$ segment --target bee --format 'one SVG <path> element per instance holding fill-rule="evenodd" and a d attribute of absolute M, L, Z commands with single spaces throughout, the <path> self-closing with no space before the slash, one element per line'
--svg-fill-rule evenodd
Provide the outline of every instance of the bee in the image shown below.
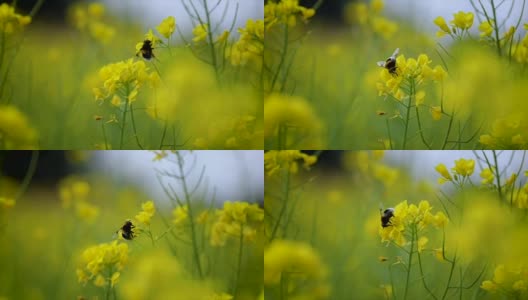
<path fill-rule="evenodd" d="M 390 221 L 390 220 L 394 215 L 394 208 L 386 208 L 381 215 L 381 226 L 383 227 L 387 227 L 392 225 Z M 382 210 L 380 208 L 380 214 Z"/>
<path fill-rule="evenodd" d="M 139 56 L 141 53 L 141 55 L 144 59 L 149 60 L 155 56 L 153 52 L 153 45 L 152 41 L 147 39 L 146 41 L 145 39 L 141 47 L 137 53 L 136 52 L 136 56 Z"/>
<path fill-rule="evenodd" d="M 396 57 L 399 53 L 399 48 L 397 48 L 391 56 L 384 61 L 378 61 L 377 64 L 379 66 L 385 68 L 389 71 L 390 74 L 397 75 L 396 70 L 397 70 L 396 61 Z"/>
<path fill-rule="evenodd" d="M 120 232 L 122 237 L 127 240 L 131 240 L 135 237 L 133 229 L 135 227 L 131 221 L 132 220 L 127 220 L 125 223 L 116 233 L 118 233 Z"/>

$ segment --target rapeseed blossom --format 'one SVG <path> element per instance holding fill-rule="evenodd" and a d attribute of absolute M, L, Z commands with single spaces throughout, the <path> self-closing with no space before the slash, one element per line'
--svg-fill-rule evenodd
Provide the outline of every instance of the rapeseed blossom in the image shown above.
<path fill-rule="evenodd" d="M 107 44 L 112 41 L 112 40 L 115 35 L 116 31 L 114 27 L 106 23 L 104 19 L 105 15 L 105 6 L 101 3 L 95 2 L 87 5 L 77 4 L 73 5 L 70 9 L 69 15 L 71 23 L 81 32 L 88 34 L 93 39 L 103 44 Z"/>
<path fill-rule="evenodd" d="M 136 220 L 141 223 L 148 226 L 150 223 L 151 218 L 154 216 L 155 212 L 156 209 L 153 201 L 148 201 L 142 204 L 142 211 L 138 213 L 135 217 Z"/>
<path fill-rule="evenodd" d="M 470 12 L 459 11 L 453 15 L 453 19 L 450 21 L 451 27 L 449 27 L 444 18 L 440 16 L 434 19 L 434 24 L 438 26 L 440 29 L 436 34 L 437 37 L 442 37 L 447 34 L 452 36 L 457 35 L 462 35 L 462 33 L 466 31 L 472 27 L 474 18 L 474 14 Z M 483 31 L 487 32 L 489 30 L 485 26 L 481 24 Z"/>
<path fill-rule="evenodd" d="M 172 16 L 168 16 L 170 17 L 165 18 L 156 28 L 159 33 L 167 39 L 169 39 L 173 33 L 176 27 L 176 25 L 175 18 Z"/>
<path fill-rule="evenodd" d="M 259 233 L 261 232 L 264 218 L 264 211 L 255 204 L 240 201 L 232 202 L 227 200 L 224 204 L 223 209 L 216 212 L 217 217 L 211 229 L 211 244 L 214 246 L 224 246 L 228 238 L 242 238 L 246 241 L 254 241 Z"/>
<path fill-rule="evenodd" d="M 198 24 L 193 30 L 193 41 L 194 43 L 198 43 L 206 40 L 206 39 L 208 35 L 209 28 L 208 24 Z"/>
<path fill-rule="evenodd" d="M 238 30 L 240 37 L 230 48 L 230 52 L 226 53 L 229 58 L 232 65 L 237 66 L 241 65 L 242 66 L 250 62 L 258 66 L 261 64 L 264 51 L 264 20 L 255 20 L 249 19 L 246 23 L 246 27 Z"/>
<path fill-rule="evenodd" d="M 128 262 L 128 253 L 129 251 L 127 243 L 119 243 L 117 240 L 109 243 L 104 243 L 90 247 L 83 251 L 80 260 L 79 266 L 76 272 L 79 283 L 85 284 L 88 282 L 92 282 L 95 286 L 102 287 L 110 285 L 113 287 L 117 283 L 120 276 L 120 273 Z"/>
<path fill-rule="evenodd" d="M 35 148 L 37 145 L 37 141 L 38 135 L 36 130 L 31 125 L 25 115 L 14 106 L 10 105 L 0 105 L 0 149 L 22 149 Z"/>
<path fill-rule="evenodd" d="M 315 10 L 310 8 L 302 7 L 304 6 L 299 5 L 299 0 L 281 0 L 277 2 L 268 1 L 264 7 L 264 19 L 266 30 L 268 30 L 273 27 L 280 24 L 286 25 L 290 27 L 295 27 L 299 18 L 306 22 L 308 20 L 315 15 Z"/>
<path fill-rule="evenodd" d="M 85 180 L 73 177 L 69 177 L 62 181 L 59 186 L 59 195 L 64 209 L 68 209 L 72 208 L 76 216 L 81 220 L 87 223 L 93 223 L 99 215 L 99 208 L 91 202 L 91 184 Z"/>
<path fill-rule="evenodd" d="M 381 0 L 372 0 L 369 6 L 365 3 L 350 2 L 345 8 L 345 17 L 346 21 L 352 24 L 358 24 L 364 28 L 368 28 L 385 39 L 388 40 L 397 32 L 399 28 L 398 24 L 382 16 L 381 13 L 384 7 L 384 2 Z"/>
<path fill-rule="evenodd" d="M 279 151 L 275 150 L 270 150 L 272 151 L 267 151 L 264 155 L 264 164 L 266 175 L 270 177 L 282 170 L 286 170 L 289 172 L 294 174 L 298 172 L 298 161 L 302 161 L 304 169 L 308 169 L 317 162 L 317 156 L 309 155 L 298 150 L 283 150 Z"/>
<path fill-rule="evenodd" d="M 439 178 L 438 181 L 439 184 L 443 184 L 449 181 L 454 182 L 458 184 L 463 184 L 465 180 L 473 174 L 475 166 L 475 161 L 471 159 L 466 159 L 462 158 L 455 161 L 455 166 L 451 170 L 451 174 L 443 163 L 439 164 L 434 168 L 442 177 Z"/>
<path fill-rule="evenodd" d="M 30 24 L 32 20 L 30 16 L 24 16 L 20 14 L 15 13 L 14 7 L 6 3 L 2 3 L 0 6 L 0 32 L 7 34 L 11 34 L 21 30 L 25 28 L 29 24 Z"/>

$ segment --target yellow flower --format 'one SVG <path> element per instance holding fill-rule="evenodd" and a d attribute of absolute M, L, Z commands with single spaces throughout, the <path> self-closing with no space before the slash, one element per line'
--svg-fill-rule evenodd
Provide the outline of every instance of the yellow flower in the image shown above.
<path fill-rule="evenodd" d="M 222 43 L 226 42 L 230 34 L 231 33 L 227 30 L 224 31 L 224 32 L 217 37 L 217 41 L 218 43 Z"/>
<path fill-rule="evenodd" d="M 498 288 L 497 283 L 496 285 L 493 281 L 487 280 L 485 281 L 483 281 L 480 287 L 485 290 L 489 292 L 496 292 Z"/>
<path fill-rule="evenodd" d="M 435 168 L 435 170 L 444 178 L 440 178 L 439 181 L 440 185 L 441 184 L 445 183 L 445 181 L 452 181 L 453 179 L 451 175 L 448 170 L 444 164 L 440 163 Z"/>
<path fill-rule="evenodd" d="M 426 95 L 425 91 L 421 90 L 415 94 L 416 107 L 424 103 L 424 100 Z"/>
<path fill-rule="evenodd" d="M 473 13 L 469 12 L 466 13 L 462 11 L 460 11 L 454 14 L 454 18 L 451 22 L 453 25 L 463 30 L 468 29 L 472 26 L 474 18 L 474 17 Z"/>
<path fill-rule="evenodd" d="M 150 225 L 150 221 L 153 216 L 154 216 L 155 212 L 155 206 L 153 202 L 154 201 L 148 201 L 142 204 L 142 211 L 138 213 L 135 217 L 136 220 L 141 223 L 145 225 Z"/>
<path fill-rule="evenodd" d="M 182 226 L 184 223 L 188 218 L 188 206 L 186 205 L 182 206 L 180 206 L 176 207 L 173 211 L 173 217 L 174 215 L 173 223 L 178 226 Z"/>
<path fill-rule="evenodd" d="M 451 31 L 446 22 L 444 18 L 440 16 L 438 16 L 438 17 L 434 19 L 434 24 L 438 26 L 441 30 L 442 33 L 446 33 L 451 34 Z M 437 34 L 438 36 L 438 33 Z"/>
<path fill-rule="evenodd" d="M 242 236 L 245 241 L 254 241 L 257 231 L 260 231 L 264 218 L 264 213 L 263 209 L 259 208 L 257 204 L 250 204 L 246 202 L 237 201 L 237 202 L 226 201 L 222 210 L 217 210 L 217 218 L 212 228 L 211 235 L 211 244 L 214 246 L 224 246 L 228 238 L 232 237 L 236 238 Z"/>
<path fill-rule="evenodd" d="M 31 16 L 23 16 L 19 14 L 15 13 L 15 9 L 11 6 L 6 3 L 2 3 L 0 6 L 0 32 L 7 34 L 14 33 L 23 29 L 29 24 L 31 23 Z"/>
<path fill-rule="evenodd" d="M 473 173 L 475 165 L 475 161 L 471 159 L 464 159 L 462 158 L 458 160 L 455 160 L 455 166 L 452 170 L 459 175 L 464 176 L 471 176 Z"/>
<path fill-rule="evenodd" d="M 16 149 L 20 148 L 31 149 L 37 146 L 37 132 L 30 124 L 26 116 L 15 107 L 10 105 L 8 106 L 4 106 L 0 105 L 0 142 L 3 146 L 4 149 Z"/>
<path fill-rule="evenodd" d="M 421 253 L 425 248 L 425 247 L 429 240 L 427 237 L 423 236 L 421 236 L 418 240 L 418 246 L 417 248 L 419 253 Z"/>
<path fill-rule="evenodd" d="M 478 28 L 481 33 L 480 34 L 481 37 L 490 37 L 493 31 L 493 27 L 492 22 L 488 21 L 485 21 L 481 23 Z"/>
<path fill-rule="evenodd" d="M 267 151 L 264 155 L 264 165 L 267 176 L 272 176 L 281 170 L 287 170 L 293 174 L 297 173 L 298 169 L 297 161 L 302 159 L 304 168 L 308 169 L 317 162 L 317 156 L 313 156 L 303 153 L 298 150 L 284 150 L 280 151 L 273 150 Z"/>
<path fill-rule="evenodd" d="M 209 29 L 208 24 L 198 24 L 193 30 L 193 36 L 194 34 L 193 41 L 194 43 L 198 43 L 202 41 L 205 41 L 208 35 L 208 31 Z"/>
<path fill-rule="evenodd" d="M 493 169 L 488 168 L 481 170 L 480 176 L 482 179 L 481 183 L 484 185 L 488 184 L 492 184 L 494 179 L 494 173 Z"/>
<path fill-rule="evenodd" d="M 175 29 L 176 25 L 175 18 L 172 16 L 168 16 L 170 17 L 165 18 L 156 28 L 159 33 L 163 36 L 168 39 L 171 36 Z"/>
<path fill-rule="evenodd" d="M 431 106 L 430 110 L 432 117 L 433 120 L 437 121 L 441 119 L 442 117 L 442 110 L 440 106 Z"/>
<path fill-rule="evenodd" d="M 83 251 L 80 260 L 80 264 L 76 271 L 78 280 L 80 283 L 84 284 L 91 280 L 95 286 L 102 287 L 108 284 L 116 285 L 119 276 L 118 272 L 122 270 L 128 261 L 128 253 L 129 251 L 127 243 L 118 243 L 118 241 L 114 241 L 110 243 L 104 243 L 89 247 Z M 111 271 L 113 272 L 111 278 L 104 277 Z"/>

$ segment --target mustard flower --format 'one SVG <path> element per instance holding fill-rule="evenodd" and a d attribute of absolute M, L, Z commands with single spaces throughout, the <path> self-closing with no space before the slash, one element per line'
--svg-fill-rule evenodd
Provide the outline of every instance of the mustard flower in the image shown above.
<path fill-rule="evenodd" d="M 15 13 L 15 8 L 6 3 L 2 3 L 0 6 L 0 32 L 7 34 L 11 34 L 19 31 L 25 28 L 29 24 L 30 24 L 32 20 L 30 16 L 25 16 Z"/>
<path fill-rule="evenodd" d="M 398 24 L 380 15 L 384 7 L 384 2 L 381 0 L 373 0 L 368 7 L 365 3 L 350 2 L 345 8 L 345 17 L 346 21 L 352 24 L 356 23 L 364 27 L 372 30 L 375 34 L 379 34 L 382 38 L 387 39 L 391 38 L 398 29 Z"/>
<path fill-rule="evenodd" d="M 96 286 L 101 287 L 108 285 L 112 286 L 116 284 L 120 275 L 119 275 L 127 263 L 129 250 L 127 243 L 119 243 L 117 240 L 110 243 L 103 243 L 95 246 L 91 246 L 84 250 L 80 258 L 79 266 L 76 271 L 79 283 L 85 284 L 90 281 Z"/>
<path fill-rule="evenodd" d="M 491 168 L 487 168 L 482 170 L 480 174 L 480 176 L 482 179 L 481 183 L 484 185 L 492 184 L 494 179 L 494 169 L 493 167 Z"/>
<path fill-rule="evenodd" d="M 81 32 L 85 33 L 93 39 L 103 44 L 107 44 L 112 41 L 116 32 L 115 28 L 104 21 L 105 13 L 105 6 L 101 3 L 96 2 L 86 5 L 80 4 L 76 4 L 70 8 L 69 17 L 74 26 Z"/>
<path fill-rule="evenodd" d="M 464 177 L 471 176 L 473 173 L 475 165 L 475 161 L 471 159 L 464 159 L 462 158 L 458 160 L 455 160 L 455 166 L 452 170 L 457 174 Z"/>
<path fill-rule="evenodd" d="M 432 117 L 433 120 L 437 121 L 441 119 L 442 117 L 442 108 L 439 106 L 431 106 L 430 110 Z"/>
<path fill-rule="evenodd" d="M 317 156 L 313 156 L 303 153 L 298 150 L 285 150 L 279 151 L 273 150 L 271 151 L 267 151 L 264 155 L 264 164 L 266 175 L 271 177 L 272 176 L 281 170 L 287 170 L 294 174 L 298 172 L 298 165 L 297 160 L 302 160 L 304 169 L 308 169 L 317 162 Z"/>
<path fill-rule="evenodd" d="M 445 183 L 447 181 L 452 181 L 453 179 L 447 168 L 444 164 L 440 163 L 435 168 L 436 171 L 443 177 L 438 179 L 438 183 L 441 184 Z"/>
<path fill-rule="evenodd" d="M 249 19 L 246 23 L 246 27 L 237 29 L 240 35 L 239 40 L 234 43 L 226 54 L 229 58 L 232 65 L 237 66 L 241 66 L 246 65 L 249 61 L 259 66 L 261 63 L 264 50 L 264 20 L 255 20 Z"/>
<path fill-rule="evenodd" d="M 173 33 L 175 29 L 176 25 L 175 18 L 172 16 L 168 16 L 170 17 L 165 18 L 156 28 L 159 33 L 167 39 L 171 38 L 170 37 Z"/>
<path fill-rule="evenodd" d="M 480 34 L 481 37 L 490 37 L 493 31 L 493 21 L 489 20 L 491 21 L 484 21 L 480 24 L 478 28 L 481 33 Z"/>
<path fill-rule="evenodd" d="M 330 287 L 327 281 L 328 273 L 327 268 L 324 264 L 316 251 L 309 245 L 301 242 L 284 240 L 274 240 L 265 251 L 264 256 L 264 285 L 267 287 L 278 287 L 287 280 L 287 285 L 293 288 L 288 289 L 286 293 L 291 293 L 288 298 L 317 299 L 327 298 L 330 293 Z M 309 282 L 309 285 L 304 283 Z"/>
<path fill-rule="evenodd" d="M 494 121 L 492 125 L 491 132 L 480 136 L 479 142 L 488 148 L 499 149 L 526 149 L 528 146 L 528 136 L 526 133 L 528 129 L 528 123 L 523 115 L 514 114 L 503 118 L 499 118 Z"/>
<path fill-rule="evenodd" d="M 528 281 L 526 275 L 528 272 L 528 268 L 523 264 L 515 265 L 517 266 L 500 264 L 495 268 L 492 280 L 485 280 L 482 282 L 480 287 L 490 293 L 500 293 L 506 296 L 518 295 L 523 299 L 528 296 Z"/>
<path fill-rule="evenodd" d="M 278 24 L 284 24 L 288 26 L 292 27 L 296 26 L 298 17 L 305 21 L 305 22 L 315 15 L 315 10 L 310 8 L 302 7 L 304 6 L 299 5 L 299 0 L 281 0 L 278 2 L 268 1 L 264 7 L 264 14 L 265 18 L 266 30 L 268 30 L 272 27 Z"/>
<path fill-rule="evenodd" d="M 198 24 L 193 30 L 193 41 L 194 43 L 198 43 L 206 40 L 206 39 L 208 35 L 209 28 L 208 24 Z"/>
<path fill-rule="evenodd" d="M 460 11 L 454 14 L 454 18 L 451 22 L 454 26 L 460 29 L 465 30 L 470 28 L 473 24 L 474 17 L 473 13 L 469 12 L 466 12 Z"/>
<path fill-rule="evenodd" d="M 187 221 L 189 216 L 188 213 L 188 206 L 186 205 L 182 206 L 177 206 L 173 211 L 173 217 L 174 215 L 173 223 L 177 226 L 183 226 L 186 221 Z"/>
<path fill-rule="evenodd" d="M 440 16 L 439 16 L 434 20 L 434 24 L 438 26 L 441 30 L 436 33 L 437 37 L 441 37 L 445 35 L 447 32 L 447 34 L 451 34 L 451 30 L 447 24 L 444 18 Z"/>
<path fill-rule="evenodd" d="M 237 202 L 226 201 L 224 204 L 223 209 L 217 211 L 217 218 L 211 229 L 211 244 L 214 246 L 224 246 L 228 238 L 232 237 L 236 238 L 243 237 L 245 241 L 253 241 L 256 237 L 258 232 L 262 229 L 262 225 L 264 218 L 264 211 L 256 204 L 250 204 L 246 202 L 237 201 Z"/>
<path fill-rule="evenodd" d="M 5 106 L 0 105 L 0 144 L 2 144 L 4 149 L 31 149 L 36 147 L 38 135 L 36 130 L 31 126 L 26 116 L 15 107 L 11 105 Z"/>
<path fill-rule="evenodd" d="M 415 236 L 417 239 L 419 247 L 425 247 L 428 241 L 426 238 L 421 238 L 423 231 L 431 225 L 437 228 L 442 228 L 447 224 L 448 220 L 446 216 L 442 212 L 438 212 L 434 215 L 431 213 L 432 209 L 428 201 L 424 200 L 421 201 L 417 207 L 415 204 L 408 205 L 407 200 L 405 200 L 394 207 L 393 215 L 389 221 L 390 226 L 383 227 L 379 224 L 379 232 L 382 242 L 387 242 L 392 241 L 401 246 L 405 245 L 407 243 L 406 236 L 412 232 L 410 231 L 416 229 Z"/>
<path fill-rule="evenodd" d="M 91 184 L 85 180 L 73 177 L 67 177 L 60 182 L 59 187 L 59 196 L 64 209 L 72 209 L 76 216 L 81 220 L 87 223 L 93 223 L 99 215 L 99 208 L 95 204 L 91 203 Z"/>
<path fill-rule="evenodd" d="M 150 221 L 153 216 L 155 213 L 155 206 L 153 201 L 148 201 L 142 204 L 142 211 L 138 213 L 135 217 L 135 218 L 138 222 L 143 224 L 146 225 L 150 225 Z"/>

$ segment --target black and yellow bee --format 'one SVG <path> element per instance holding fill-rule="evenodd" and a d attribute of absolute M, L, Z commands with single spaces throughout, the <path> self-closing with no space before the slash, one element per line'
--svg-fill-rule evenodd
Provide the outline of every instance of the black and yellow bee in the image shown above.
<path fill-rule="evenodd" d="M 136 56 L 137 56 L 141 55 L 144 59 L 149 60 L 155 56 L 153 52 L 153 43 L 152 41 L 147 39 L 146 41 L 145 39 L 141 47 L 137 53 L 136 52 Z"/>
<path fill-rule="evenodd" d="M 385 60 L 387 61 L 381 61 L 377 62 L 377 65 L 381 67 L 386 68 L 389 72 L 389 73 L 393 75 L 397 75 L 396 70 L 397 70 L 396 59 L 396 58 L 399 53 L 399 49 L 398 47 L 390 57 Z"/>
<path fill-rule="evenodd" d="M 390 220 L 394 215 L 394 208 L 388 208 L 384 210 L 381 216 L 381 223 L 382 227 L 387 227 L 392 225 Z M 381 208 L 380 211 L 381 213 Z"/>
<path fill-rule="evenodd" d="M 135 237 L 133 229 L 135 228 L 135 227 L 131 221 L 132 220 L 127 220 L 125 223 L 117 232 L 120 233 L 123 238 L 127 240 L 131 240 Z"/>

